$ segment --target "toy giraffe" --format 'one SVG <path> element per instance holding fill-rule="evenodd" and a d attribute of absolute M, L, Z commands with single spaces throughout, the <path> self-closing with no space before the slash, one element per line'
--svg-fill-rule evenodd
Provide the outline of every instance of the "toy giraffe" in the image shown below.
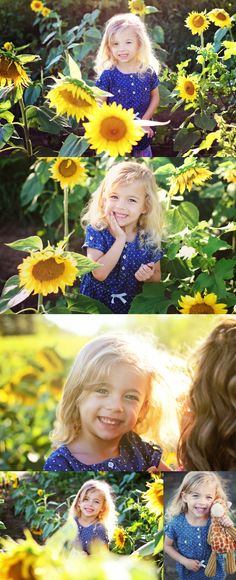
<path fill-rule="evenodd" d="M 208 577 L 212 577 L 216 575 L 216 558 L 217 554 L 226 554 L 226 562 L 225 569 L 228 574 L 233 574 L 236 570 L 235 556 L 234 552 L 236 548 L 236 530 L 233 526 L 225 527 L 221 522 L 221 518 L 227 514 L 228 508 L 226 502 L 220 498 L 216 498 L 211 509 L 211 517 L 212 519 L 208 534 L 207 540 L 212 549 L 212 552 L 205 570 L 205 575 Z"/>

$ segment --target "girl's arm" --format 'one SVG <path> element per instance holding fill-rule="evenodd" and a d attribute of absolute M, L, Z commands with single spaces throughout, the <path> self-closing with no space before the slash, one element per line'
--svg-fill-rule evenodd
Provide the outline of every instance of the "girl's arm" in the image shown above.
<path fill-rule="evenodd" d="M 200 562 L 197 560 L 190 559 L 183 556 L 175 549 L 173 545 L 174 543 L 172 539 L 165 535 L 164 542 L 164 552 L 168 554 L 169 556 L 189 570 L 197 572 L 200 568 Z"/>
<path fill-rule="evenodd" d="M 138 270 L 136 271 L 135 276 L 136 279 L 141 282 L 152 282 L 157 283 L 161 281 L 161 274 L 160 261 L 159 261 L 155 263 L 151 262 L 147 264 L 142 264 Z"/>
<path fill-rule="evenodd" d="M 107 218 L 108 223 L 111 234 L 115 237 L 115 241 L 109 250 L 104 254 L 99 250 L 92 248 L 88 248 L 87 255 L 90 259 L 96 262 L 101 264 L 101 268 L 98 268 L 91 273 L 97 281 L 104 281 L 115 267 L 120 257 L 125 245 L 126 241 L 126 235 L 124 231 L 120 228 L 112 213 Z"/>
<path fill-rule="evenodd" d="M 149 105 L 142 118 L 147 120 L 151 118 L 159 104 L 160 100 L 159 90 L 157 86 L 156 88 L 151 91 L 151 99 Z"/>

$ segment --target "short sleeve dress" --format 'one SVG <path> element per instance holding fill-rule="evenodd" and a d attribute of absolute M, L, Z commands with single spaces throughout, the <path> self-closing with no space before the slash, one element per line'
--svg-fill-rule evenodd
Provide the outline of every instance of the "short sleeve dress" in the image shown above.
<path fill-rule="evenodd" d="M 134 73 L 124 73 L 115 67 L 104 70 L 97 81 L 96 86 L 113 94 L 113 96 L 106 99 L 108 103 L 116 102 L 117 104 L 121 104 L 123 108 L 128 109 L 133 108 L 136 117 L 141 119 L 149 106 L 151 98 L 151 91 L 157 87 L 160 83 L 159 79 L 156 73 L 151 69 L 142 74 Z M 145 135 L 144 136 L 133 149 L 133 151 L 138 151 L 147 148 L 152 140 Z"/>
<path fill-rule="evenodd" d="M 207 565 L 211 552 L 211 548 L 207 541 L 207 538 L 211 519 L 209 518 L 205 526 L 193 526 L 187 522 L 185 514 L 181 513 L 170 521 L 165 527 L 165 535 L 174 541 L 175 547 L 180 554 L 190 559 L 195 559 L 203 562 L 204 565 Z M 206 580 L 205 568 L 201 567 L 198 572 L 189 571 L 181 564 L 177 562 L 176 567 L 180 580 Z M 217 555 L 217 564 L 216 575 L 212 577 L 212 580 L 224 580 L 225 576 L 224 569 L 224 560 L 223 555 Z"/>
<path fill-rule="evenodd" d="M 122 437 L 120 444 L 120 456 L 108 459 L 99 463 L 88 465 L 83 463 L 76 458 L 65 445 L 61 446 L 52 453 L 47 460 L 44 466 L 44 470 L 49 471 L 86 471 L 90 470 L 95 471 L 133 471 L 142 472 L 154 466 L 158 467 L 162 454 L 162 450 L 160 446 L 151 442 L 150 443 L 143 441 L 135 432 L 129 432 Z"/>
<path fill-rule="evenodd" d="M 88 273 L 83 276 L 81 281 L 80 290 L 81 294 L 85 295 L 98 300 L 107 306 L 112 312 L 117 313 L 124 314 L 128 313 L 133 298 L 142 291 L 143 283 L 137 281 L 135 277 L 135 273 L 142 264 L 147 264 L 151 262 L 157 263 L 162 257 L 164 252 L 158 248 L 152 247 L 145 242 L 145 240 L 141 243 L 138 233 L 134 240 L 126 243 L 119 259 L 115 267 L 105 280 L 101 282 L 95 279 L 92 273 Z M 89 224 L 86 229 L 86 235 L 83 247 L 95 248 L 105 254 L 111 247 L 115 241 L 115 239 L 107 228 L 100 231 L 97 230 Z"/>
<path fill-rule="evenodd" d="M 90 554 L 90 548 L 92 541 L 99 540 L 103 543 L 107 545 L 109 544 L 109 539 L 104 525 L 99 522 L 94 523 L 89 526 L 84 526 L 80 524 L 77 518 L 75 518 L 76 523 L 78 527 L 78 539 L 79 543 L 82 548 L 82 550 L 88 554 Z"/>

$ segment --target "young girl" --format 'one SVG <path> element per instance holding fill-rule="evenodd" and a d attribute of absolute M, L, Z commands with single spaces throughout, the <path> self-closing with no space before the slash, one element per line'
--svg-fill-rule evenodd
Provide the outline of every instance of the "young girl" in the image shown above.
<path fill-rule="evenodd" d="M 187 470 L 191 469 L 200 470 L 236 470 L 236 335 L 236 317 L 225 316 L 224 320 L 211 332 L 196 355 L 196 364 L 191 387 L 184 409 L 180 440 L 178 446 L 178 456 L 180 464 Z"/>
<path fill-rule="evenodd" d="M 169 470 L 161 460 L 162 450 L 158 444 L 144 442 L 139 435 L 154 436 L 154 441 L 158 440 L 159 434 L 174 447 L 174 441 L 178 427 L 171 396 L 168 397 L 168 385 L 156 368 L 157 363 L 161 366 L 161 353 L 147 343 L 147 338 L 142 339 L 132 335 L 105 335 L 93 340 L 81 349 L 65 385 L 61 401 L 59 405 L 56 424 L 52 437 L 56 449 L 47 460 L 44 469 L 51 471 L 85 471 L 89 470 L 124 471 Z"/>
<path fill-rule="evenodd" d="M 89 480 L 83 484 L 76 496 L 72 504 L 70 512 L 74 518 L 78 527 L 78 538 L 75 544 L 89 555 L 92 542 L 98 540 L 107 546 L 112 537 L 116 523 L 116 518 L 115 507 L 112 495 L 112 490 L 108 484 L 104 481 L 96 480 Z"/>
<path fill-rule="evenodd" d="M 218 475 L 212 472 L 189 472 L 184 478 L 173 499 L 167 512 L 167 519 L 169 520 L 165 528 L 165 538 L 164 549 L 167 554 L 177 562 L 176 568 L 180 580 L 206 580 L 205 569 L 211 554 L 211 548 L 207 541 L 208 532 L 211 521 L 210 516 L 210 508 L 216 496 L 220 497 L 227 500 L 222 483 Z M 216 574 L 213 579 L 222 580 L 225 578 L 224 567 L 224 559 L 223 555 L 217 555 L 217 567 Z M 224 517 L 223 526 L 231 526 L 232 522 L 228 517 Z"/>
<path fill-rule="evenodd" d="M 152 173 L 145 163 L 129 162 L 125 161 L 120 163 L 113 165 L 106 175 L 98 189 L 92 195 L 91 201 L 82 219 L 82 224 L 87 226 L 84 246 L 88 248 L 87 253 L 88 257 L 102 265 L 91 273 L 85 274 L 82 280 L 80 289 L 81 293 L 99 300 L 107 306 L 115 313 L 128 313 L 133 297 L 142 291 L 142 282 L 159 282 L 161 278 L 160 261 L 163 253 L 160 249 L 161 241 L 161 208 L 156 183 Z"/>
<path fill-rule="evenodd" d="M 160 69 L 159 64 L 152 51 L 151 43 L 144 24 L 138 16 L 129 13 L 114 16 L 108 21 L 96 61 L 96 71 L 99 76 L 96 84 L 100 88 L 113 94 L 107 99 L 108 103 L 116 102 L 126 109 L 133 108 L 137 118 L 147 120 L 151 118 L 159 103 L 159 94 L 158 87 L 159 83 L 158 74 Z M 154 133 L 151 128 L 145 129 L 146 134 L 133 149 L 131 156 L 138 157 L 151 157 L 152 153 L 150 145 L 151 139 Z"/>

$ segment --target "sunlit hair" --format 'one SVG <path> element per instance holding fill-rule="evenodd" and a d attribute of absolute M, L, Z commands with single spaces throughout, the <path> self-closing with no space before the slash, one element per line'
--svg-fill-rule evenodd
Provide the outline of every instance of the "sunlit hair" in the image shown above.
<path fill-rule="evenodd" d="M 236 319 L 227 315 L 209 335 L 195 355 L 196 360 L 192 383 L 182 420 L 181 437 L 178 446 L 178 459 L 185 469 L 228 470 L 236 468 L 236 333 Z"/>
<path fill-rule="evenodd" d="M 145 163 L 140 163 L 132 161 L 125 161 L 115 164 L 109 169 L 99 187 L 92 195 L 89 204 L 82 215 L 81 221 L 83 228 L 88 224 L 92 225 L 95 229 L 100 230 L 106 229 L 108 225 L 104 209 L 104 201 L 112 190 L 112 188 L 120 184 L 128 185 L 135 182 L 143 183 L 145 197 L 146 213 L 140 215 L 137 225 L 141 241 L 145 235 L 147 237 L 144 242 L 160 247 L 161 243 L 162 227 L 161 205 L 156 182 L 153 173 Z"/>
<path fill-rule="evenodd" d="M 149 337 L 132 334 L 117 334 L 104 335 L 91 341 L 82 348 L 74 364 L 64 387 L 61 401 L 58 406 L 56 423 L 54 431 L 51 435 L 54 448 L 64 444 L 69 444 L 77 438 L 81 430 L 80 403 L 88 394 L 91 388 L 109 379 L 109 374 L 115 365 L 126 365 L 139 374 L 147 377 L 146 397 L 137 422 L 134 431 L 160 444 L 166 449 L 173 451 L 176 447 L 179 434 L 176 407 L 171 386 L 177 380 L 177 376 L 171 368 L 172 358 L 168 356 L 168 363 L 166 353 L 156 349 L 150 342 Z"/>
<path fill-rule="evenodd" d="M 100 493 L 103 499 L 103 504 L 100 513 L 98 514 L 98 518 L 99 522 L 103 524 L 106 529 L 110 541 L 112 538 L 116 524 L 116 515 L 114 499 L 114 495 L 113 491 L 111 487 L 105 480 L 87 480 L 82 486 L 74 499 L 70 509 L 70 514 L 74 517 L 80 517 L 81 511 L 79 505 L 79 501 L 84 499 L 88 496 L 90 492 L 96 491 Z"/>
<path fill-rule="evenodd" d="M 157 59 L 155 58 L 151 44 L 145 25 L 139 17 L 130 13 L 126 13 L 113 16 L 107 23 L 102 41 L 95 62 L 95 69 L 99 76 L 105 69 L 110 69 L 116 65 L 116 61 L 115 61 L 111 51 L 112 41 L 112 36 L 122 30 L 129 28 L 136 34 L 138 42 L 137 60 L 139 64 L 139 71 L 141 74 L 149 69 L 154 71 L 158 74 L 160 70 L 160 65 Z"/>
<path fill-rule="evenodd" d="M 227 501 L 227 497 L 224 488 L 224 482 L 219 475 L 213 472 L 201 471 L 193 471 L 186 474 L 183 479 L 182 482 L 174 494 L 170 502 L 166 511 L 166 518 L 169 519 L 174 517 L 182 513 L 187 513 L 188 510 L 187 505 L 183 498 L 183 493 L 190 493 L 197 489 L 199 485 L 206 485 L 210 484 L 215 485 L 215 496 L 213 500 L 217 497 L 221 498 L 225 501 Z"/>

